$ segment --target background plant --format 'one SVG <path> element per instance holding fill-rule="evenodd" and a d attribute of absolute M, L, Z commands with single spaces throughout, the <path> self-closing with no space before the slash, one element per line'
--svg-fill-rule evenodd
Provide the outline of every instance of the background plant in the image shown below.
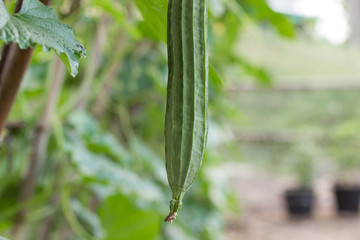
<path fill-rule="evenodd" d="M 210 82 L 210 128 L 220 130 L 210 133 L 208 149 L 200 175 L 184 200 L 185 207 L 175 225 L 162 225 L 163 218 L 167 213 L 170 193 L 167 186 L 164 163 L 164 122 L 167 67 L 166 50 L 166 0 L 129 1 L 91 0 L 81 1 L 59 0 L 51 4 L 61 21 L 72 26 L 76 36 L 88 51 L 87 58 L 80 60 L 79 74 L 73 79 L 54 54 L 43 53 L 41 47 L 36 47 L 32 62 L 14 105 L 1 149 L 0 174 L 0 234 L 16 239 L 221 239 L 226 223 L 224 216 L 229 211 L 237 213 L 238 209 L 224 172 L 221 167 L 227 158 L 238 156 L 237 144 L 230 141 L 232 135 L 226 131 L 231 127 L 270 126 L 271 121 L 289 126 L 296 125 L 301 118 L 296 116 L 291 117 L 272 113 L 265 124 L 259 120 L 265 117 L 259 114 L 268 109 L 276 110 L 277 105 L 265 97 L 256 102 L 234 100 L 228 90 L 240 83 L 253 83 L 257 86 L 267 87 L 273 80 L 271 73 L 238 49 L 238 39 L 246 39 L 248 27 L 253 26 L 257 34 L 263 30 L 256 24 L 261 23 L 267 30 L 288 38 L 294 37 L 296 32 L 291 21 L 282 15 L 273 12 L 263 0 L 251 1 L 226 0 L 209 2 Z M 34 181 L 34 191 L 28 199 L 21 198 L 19 189 L 28 189 L 29 181 Z M 35 177 L 27 178 L 27 174 L 31 161 L 36 161 L 37 168 Z M 266 153 L 269 146 L 242 148 L 243 153 L 252 148 L 259 154 Z M 287 147 L 277 145 L 276 155 L 268 154 L 275 160 L 278 156 L 287 152 Z M 6 1 L 7 9 L 13 9 L 16 1 Z M 251 159 L 256 164 L 258 155 L 254 154 Z M 261 93 L 254 93 L 253 99 L 258 99 Z M 275 165 L 272 160 L 261 165 Z M 327 117 L 319 113 L 319 119 Z M 314 102 L 320 101 L 314 95 Z"/>

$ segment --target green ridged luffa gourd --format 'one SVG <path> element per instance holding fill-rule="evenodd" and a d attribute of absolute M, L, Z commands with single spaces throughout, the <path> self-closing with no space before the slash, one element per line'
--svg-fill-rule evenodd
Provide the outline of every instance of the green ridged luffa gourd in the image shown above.
<path fill-rule="evenodd" d="M 207 45 L 207 0 L 169 0 L 168 11 L 167 36 L 168 56 L 168 78 L 166 112 L 165 121 L 165 145 L 166 167 L 169 185 L 172 191 L 172 198 L 170 202 L 170 212 L 164 221 L 171 222 L 176 218 L 178 212 L 182 205 L 182 200 L 185 193 L 191 186 L 197 175 L 201 165 L 206 147 L 208 127 L 208 68 Z"/>

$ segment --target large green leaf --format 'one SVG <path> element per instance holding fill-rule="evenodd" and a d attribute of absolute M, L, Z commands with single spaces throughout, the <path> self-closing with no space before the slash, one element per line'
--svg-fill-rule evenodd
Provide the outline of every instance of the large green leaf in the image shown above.
<path fill-rule="evenodd" d="M 80 57 L 85 56 L 86 52 L 83 46 L 76 39 L 71 28 L 67 25 L 60 23 L 54 11 L 50 8 L 45 6 L 38 0 L 24 0 L 20 12 L 15 14 L 10 15 L 7 11 L 3 2 L 4 1 L 0 1 L 0 39 L 6 43 L 15 42 L 23 49 L 32 47 L 36 44 L 42 45 L 44 51 L 48 51 L 52 49 L 57 53 L 73 76 L 75 76 L 78 72 L 79 61 Z"/>
<path fill-rule="evenodd" d="M 114 135 L 108 132 L 103 132 L 98 122 L 88 113 L 84 111 L 77 111 L 70 115 L 68 121 L 81 136 L 85 142 L 88 149 L 95 153 L 99 153 L 104 154 L 122 163 L 123 165 L 130 166 L 132 161 L 130 155 L 123 145 L 116 139 Z"/>
<path fill-rule="evenodd" d="M 155 209 L 154 210 L 146 209 L 142 209 L 135 205 L 126 198 L 121 195 L 116 195 L 108 198 L 102 206 L 100 210 L 100 215 L 104 228 L 108 234 L 104 240 L 126 240 L 130 239 L 133 240 L 156 239 L 156 236 L 160 230 L 160 224 L 161 220 Z"/>
<path fill-rule="evenodd" d="M 106 185 L 115 187 L 125 195 L 139 199 L 143 203 L 149 203 L 162 202 L 163 198 L 161 189 L 150 180 L 141 178 L 141 177 L 132 171 L 123 168 L 117 164 L 111 161 L 106 157 L 102 155 L 94 154 L 85 147 L 80 139 L 74 138 L 73 140 L 69 140 L 65 147 L 65 148 L 71 155 L 71 159 L 77 166 L 80 172 L 83 176 L 92 180 L 104 183 Z"/>

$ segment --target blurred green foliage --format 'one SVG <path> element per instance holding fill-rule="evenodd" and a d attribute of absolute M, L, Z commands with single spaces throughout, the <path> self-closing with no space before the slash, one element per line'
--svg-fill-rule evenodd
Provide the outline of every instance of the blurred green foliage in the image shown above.
<path fill-rule="evenodd" d="M 263 130 L 267 128 L 297 128 L 302 122 L 305 128 L 311 123 L 316 126 L 332 127 L 334 122 L 339 124 L 330 139 L 334 141 L 352 139 L 354 130 L 358 127 L 355 123 L 342 121 L 351 110 L 357 113 L 353 105 L 342 104 L 348 110 L 342 114 L 331 110 L 326 114 L 317 112 L 308 115 L 309 102 L 305 103 L 300 95 L 285 96 L 280 94 L 247 93 L 236 97 L 228 96 L 224 90 L 249 77 L 259 86 L 269 86 L 274 80 L 270 72 L 254 62 L 248 55 L 238 53 L 238 40 L 244 38 L 244 31 L 247 26 L 260 25 L 290 39 L 296 36 L 292 23 L 286 17 L 271 10 L 265 0 L 247 1 L 229 0 L 209 1 L 210 103 L 210 118 L 212 133 L 209 137 L 209 145 L 202 169 L 195 183 L 184 200 L 184 206 L 178 218 L 173 225 L 163 224 L 163 218 L 168 214 L 168 205 L 171 195 L 167 182 L 164 163 L 164 139 L 163 135 L 167 73 L 166 48 L 166 0 L 126 0 L 122 1 L 98 0 L 76 1 L 61 0 L 53 2 L 53 7 L 64 22 L 72 26 L 77 37 L 88 51 L 88 58 L 81 61 L 79 75 L 74 79 L 67 74 L 54 115 L 51 119 L 51 128 L 45 150 L 36 179 L 36 190 L 34 196 L 26 202 L 19 203 L 19 193 L 28 164 L 30 154 L 33 150 L 33 139 L 40 116 L 48 99 L 55 72 L 56 63 L 54 55 L 42 53 L 40 48 L 36 48 L 33 60 L 12 112 L 10 122 L 21 123 L 19 128 L 9 128 L 0 153 L 0 235 L 9 236 L 16 222 L 16 213 L 25 208 L 29 210 L 22 226 L 27 240 L 38 239 L 47 221 L 51 219 L 51 232 L 47 239 L 80 239 L 100 239 L 104 240 L 127 239 L 223 239 L 223 232 L 226 226 L 225 214 L 229 212 L 240 214 L 236 199 L 229 186 L 227 176 L 221 167 L 228 157 L 240 156 L 238 146 L 227 139 L 228 127 L 256 128 Z M 305 148 L 279 146 L 249 146 L 253 158 L 265 159 L 263 166 L 281 164 L 291 155 L 288 166 L 298 173 L 302 182 L 309 184 L 312 178 L 312 162 L 314 155 Z M 328 98 L 310 94 L 307 98 L 321 106 L 329 106 Z M 272 148 L 271 161 L 262 157 L 269 154 L 266 148 Z M 295 111 L 291 101 L 302 102 Z M 345 94 L 351 101 L 355 101 L 356 96 Z M 14 1 L 7 1 L 8 7 L 13 6 Z M 241 149 L 246 155 L 246 144 Z"/>

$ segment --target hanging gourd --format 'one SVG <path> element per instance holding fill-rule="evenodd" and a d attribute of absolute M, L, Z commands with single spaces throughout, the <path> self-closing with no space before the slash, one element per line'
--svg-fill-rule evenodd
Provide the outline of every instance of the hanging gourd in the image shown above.
<path fill-rule="evenodd" d="M 207 47 L 207 0 L 169 0 L 168 11 L 167 35 L 168 51 L 168 66 L 169 70 L 167 92 L 167 100 L 165 122 L 165 140 L 166 168 L 170 187 L 172 191 L 172 199 L 170 202 L 170 212 L 165 221 L 171 223 L 176 217 L 178 212 L 182 205 L 182 200 L 185 193 L 191 186 L 197 175 L 201 165 L 207 141 L 208 122 L 207 118 L 208 112 L 208 70 Z"/>

